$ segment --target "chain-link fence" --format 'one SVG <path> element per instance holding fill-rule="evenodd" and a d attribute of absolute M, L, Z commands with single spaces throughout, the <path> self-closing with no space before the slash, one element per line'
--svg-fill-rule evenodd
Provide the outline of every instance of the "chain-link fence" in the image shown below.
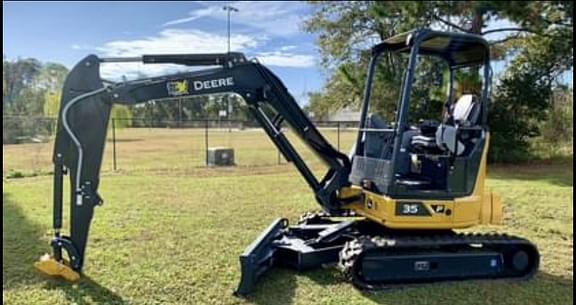
<path fill-rule="evenodd" d="M 287 163 L 266 134 L 256 123 L 248 121 L 202 120 L 160 120 L 113 118 L 110 122 L 102 167 L 102 171 L 163 171 L 188 170 L 207 166 L 207 149 L 218 147 L 230 148 L 234 150 L 236 166 L 251 168 L 262 166 L 271 166 Z M 3 148 L 3 176 L 31 175 L 49 173 L 52 169 L 52 155 L 56 118 L 39 118 L 3 116 L 4 135 Z M 332 145 L 347 154 L 356 138 L 357 122 L 346 122 L 326 121 L 328 122 L 313 122 Z M 283 130 L 296 149 L 311 166 L 322 163 L 287 126 Z"/>

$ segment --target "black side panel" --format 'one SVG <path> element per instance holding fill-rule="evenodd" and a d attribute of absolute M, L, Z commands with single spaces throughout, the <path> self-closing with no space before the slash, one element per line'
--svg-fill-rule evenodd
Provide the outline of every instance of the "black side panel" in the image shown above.
<path fill-rule="evenodd" d="M 475 185 L 485 145 L 485 137 L 483 136 L 474 147 L 469 156 L 466 157 L 456 158 L 454 162 L 454 170 L 448 177 L 448 190 L 460 196 L 472 194 Z"/>
<path fill-rule="evenodd" d="M 468 156 L 454 158 L 454 170 L 451 172 L 447 170 L 446 190 L 423 190 L 413 189 L 401 186 L 396 188 L 395 194 L 387 194 L 397 199 L 425 199 L 450 200 L 454 198 L 467 196 L 473 193 L 481 162 L 484 148 L 486 144 L 485 136 L 482 136 L 475 145 L 475 146 Z M 451 162 L 447 156 L 439 160 L 447 165 Z"/>

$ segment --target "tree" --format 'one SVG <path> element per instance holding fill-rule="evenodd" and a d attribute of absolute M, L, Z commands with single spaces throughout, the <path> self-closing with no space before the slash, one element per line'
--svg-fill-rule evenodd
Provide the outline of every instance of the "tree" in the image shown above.
<path fill-rule="evenodd" d="M 59 91 L 46 91 L 44 94 L 44 99 L 43 112 L 44 116 L 48 117 L 49 118 L 57 118 L 59 114 L 61 98 L 62 94 L 61 90 Z"/>
<path fill-rule="evenodd" d="M 39 61 L 32 58 L 9 61 L 4 56 L 3 67 L 3 115 L 6 116 L 3 121 L 3 143 L 14 143 L 41 136 L 46 136 L 54 131 L 54 124 L 40 118 L 43 114 L 52 117 L 57 117 L 63 81 L 68 72 L 67 68 L 62 65 L 53 63 L 43 64 Z"/>
<path fill-rule="evenodd" d="M 380 42 L 386 38 L 415 28 L 428 27 L 434 20 L 431 14 L 431 6 L 426 2 L 386 1 L 363 1 L 359 2 L 312 2 L 316 12 L 305 22 L 305 30 L 319 34 L 317 42 L 322 58 L 322 63 L 331 76 L 326 85 L 319 94 L 312 99 L 310 109 L 319 108 L 319 115 L 325 115 L 329 112 L 348 106 L 358 107 L 362 100 L 367 69 L 370 58 L 369 47 Z M 394 114 L 403 76 L 403 69 L 407 62 L 405 57 L 388 54 L 382 58 L 376 71 L 372 91 L 372 111 L 390 120 Z M 428 84 L 422 83 L 423 87 L 419 95 L 430 90 Z M 415 105 L 414 111 L 426 109 L 425 105 Z M 418 98 L 419 103 L 427 100 Z M 320 103 L 322 106 L 315 106 L 314 103 Z"/>
<path fill-rule="evenodd" d="M 410 29 L 433 26 L 437 28 L 473 33 L 492 38 L 494 33 L 501 32 L 510 34 L 496 40 L 490 39 L 493 59 L 512 58 L 512 62 L 495 86 L 490 121 L 494 136 L 492 160 L 504 156 L 500 151 L 527 152 L 529 138 L 537 136 L 539 123 L 547 117 L 539 115 L 550 108 L 550 91 L 558 85 L 557 78 L 573 65 L 573 42 L 572 1 L 534 1 L 530 2 L 510 1 L 425 1 L 419 2 L 397 1 L 359 2 L 312 2 L 315 12 L 305 23 L 305 30 L 318 34 L 317 44 L 320 50 L 323 65 L 331 76 L 325 87 L 311 101 L 310 109 L 318 108 L 326 112 L 351 104 L 357 106 L 360 100 L 368 58 L 367 48 L 385 38 Z M 390 68 L 387 72 L 377 76 L 378 81 L 387 85 L 378 85 L 371 91 L 381 95 L 374 99 L 373 112 L 389 114 L 394 110 L 404 62 L 390 57 L 382 62 Z M 469 87 L 478 86 L 478 71 L 473 69 L 467 73 L 456 76 L 461 85 Z M 518 26 L 487 30 L 486 25 L 495 20 L 510 20 Z M 424 97 L 434 95 L 426 84 L 415 93 Z M 422 110 L 421 114 L 426 114 L 424 104 L 413 105 L 416 111 Z M 524 87 L 520 95 L 514 95 L 517 89 Z M 526 107 L 534 110 L 523 111 Z M 429 69 L 437 69 L 432 64 Z M 349 93 L 355 98 L 348 98 Z M 515 126 L 511 130 L 508 125 Z"/>
<path fill-rule="evenodd" d="M 69 71 L 65 66 L 57 63 L 46 63 L 39 74 L 39 86 L 45 89 L 44 97 L 43 114 L 48 117 L 55 118 L 58 116 L 62 94 L 62 90 L 66 76 L 68 75 Z"/>
<path fill-rule="evenodd" d="M 37 86 L 37 79 L 42 67 L 41 63 L 35 59 L 29 58 L 27 59 L 19 59 L 15 61 L 8 61 L 4 58 L 3 67 L 3 84 L 4 82 L 3 98 L 4 110 L 6 110 L 10 113 L 22 113 L 26 112 L 28 108 L 26 99 L 22 99 L 23 91 L 29 90 L 26 95 L 29 99 L 30 93 L 38 89 Z"/>
<path fill-rule="evenodd" d="M 543 139 L 547 142 L 557 148 L 561 146 L 564 143 L 568 143 L 572 144 L 573 140 L 573 91 L 571 88 L 563 87 L 559 87 L 552 93 L 552 108 L 548 111 L 546 120 L 541 127 Z"/>
<path fill-rule="evenodd" d="M 39 85 L 43 88 L 51 92 L 60 92 L 64 84 L 65 79 L 69 72 L 68 68 L 61 64 L 49 62 L 44 64 L 39 74 Z"/>

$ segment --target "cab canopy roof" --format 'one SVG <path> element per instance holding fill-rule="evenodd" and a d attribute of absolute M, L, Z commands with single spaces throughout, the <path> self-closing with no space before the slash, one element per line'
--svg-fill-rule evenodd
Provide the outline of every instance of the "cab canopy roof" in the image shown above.
<path fill-rule="evenodd" d="M 442 32 L 425 29 L 423 30 L 415 30 L 399 34 L 389 38 L 372 48 L 373 54 L 379 54 L 383 52 L 389 52 L 410 53 L 411 49 L 419 43 L 419 54 L 435 56 L 440 57 L 447 61 L 450 66 L 456 67 L 460 67 L 480 65 L 488 62 L 489 58 L 489 46 L 486 40 L 479 35 L 450 32 Z"/>

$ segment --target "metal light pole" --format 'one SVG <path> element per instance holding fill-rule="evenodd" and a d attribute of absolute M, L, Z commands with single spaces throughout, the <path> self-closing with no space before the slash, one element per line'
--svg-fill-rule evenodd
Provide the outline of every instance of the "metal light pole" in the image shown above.
<path fill-rule="evenodd" d="M 223 5 L 223 10 L 227 11 L 227 43 L 228 41 L 227 48 L 227 52 L 230 53 L 230 16 L 231 12 L 238 12 L 239 10 L 229 5 L 225 5 L 224 7 Z M 226 95 L 227 108 L 226 110 L 228 121 L 228 132 L 231 132 L 230 121 L 231 116 L 230 105 L 230 100 L 229 95 Z"/>
<path fill-rule="evenodd" d="M 227 5 L 223 7 L 223 10 L 227 11 L 227 28 L 228 46 L 228 53 L 230 53 L 230 16 L 231 12 L 236 12 L 240 11 L 238 9 L 228 5 Z"/>

